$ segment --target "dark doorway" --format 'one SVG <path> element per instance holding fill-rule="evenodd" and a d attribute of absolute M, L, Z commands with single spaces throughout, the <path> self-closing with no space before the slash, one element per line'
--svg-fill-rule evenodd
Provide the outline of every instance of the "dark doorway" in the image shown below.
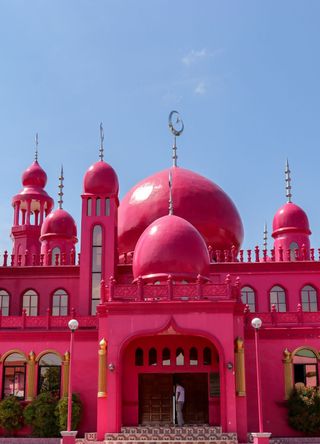
<path fill-rule="evenodd" d="M 208 373 L 181 373 L 177 374 L 139 374 L 139 424 L 165 423 L 168 424 L 173 422 L 173 402 L 174 384 L 178 380 L 185 390 L 185 402 L 183 411 L 185 424 L 203 424 L 208 423 Z"/>
<path fill-rule="evenodd" d="M 188 373 L 174 374 L 174 383 L 178 380 L 185 390 L 185 401 L 183 411 L 184 420 L 186 424 L 204 424 L 208 423 L 208 373 L 196 373 L 192 374 Z"/>

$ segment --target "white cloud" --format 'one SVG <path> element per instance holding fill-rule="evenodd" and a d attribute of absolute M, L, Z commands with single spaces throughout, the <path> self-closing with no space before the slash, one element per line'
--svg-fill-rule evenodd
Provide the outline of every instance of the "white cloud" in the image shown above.
<path fill-rule="evenodd" d="M 202 59 L 208 56 L 208 53 L 206 48 L 204 48 L 200 50 L 191 50 L 187 55 L 182 58 L 182 63 L 186 65 L 187 66 L 189 66 L 197 61 L 197 60 Z"/>
<path fill-rule="evenodd" d="M 200 81 L 196 86 L 194 90 L 194 93 L 198 95 L 204 95 L 207 91 L 205 83 L 206 82 Z"/>

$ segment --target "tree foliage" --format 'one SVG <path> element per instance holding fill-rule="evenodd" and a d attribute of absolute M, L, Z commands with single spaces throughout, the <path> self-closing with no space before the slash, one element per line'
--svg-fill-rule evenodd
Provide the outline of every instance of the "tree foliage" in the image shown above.
<path fill-rule="evenodd" d="M 67 429 L 67 424 L 68 402 L 68 397 L 64 397 L 59 400 L 57 405 L 55 413 L 57 418 L 59 430 L 61 431 Z M 82 411 L 82 404 L 80 399 L 77 394 L 72 394 L 72 424 L 71 426 L 72 430 L 77 430 L 79 424 L 81 419 Z"/>
<path fill-rule="evenodd" d="M 57 399 L 49 392 L 45 392 L 38 395 L 36 399 L 31 402 L 24 410 L 23 415 L 24 415 L 25 423 L 31 426 L 33 436 L 40 437 L 54 437 L 59 435 L 59 429 L 57 424 L 57 420 L 55 415 L 55 411 L 57 404 Z"/>
<path fill-rule="evenodd" d="M 294 429 L 310 435 L 315 435 L 320 433 L 320 394 L 318 388 L 312 387 L 301 387 L 293 390 L 288 400 L 288 417 L 290 426 Z"/>
<path fill-rule="evenodd" d="M 23 427 L 23 408 L 21 404 L 17 398 L 13 395 L 3 399 L 0 403 L 0 426 L 4 429 L 7 434 L 12 434 Z"/>

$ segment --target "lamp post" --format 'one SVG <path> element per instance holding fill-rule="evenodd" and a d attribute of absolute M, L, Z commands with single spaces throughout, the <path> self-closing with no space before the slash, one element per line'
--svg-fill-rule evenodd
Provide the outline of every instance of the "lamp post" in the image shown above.
<path fill-rule="evenodd" d="M 256 368 L 257 390 L 258 412 L 259 429 L 259 433 L 253 433 L 254 440 L 254 444 L 265 444 L 269 443 L 269 438 L 271 435 L 271 433 L 264 433 L 263 428 L 263 414 L 262 409 L 261 386 L 261 382 L 260 363 L 258 349 L 258 332 L 262 324 L 262 320 L 259 318 L 254 318 L 251 322 L 252 327 L 254 328 L 255 334 L 255 354 Z"/>
<path fill-rule="evenodd" d="M 70 353 L 68 381 L 68 395 L 67 418 L 67 431 L 61 431 L 62 438 L 61 443 L 64 444 L 75 444 L 76 434 L 77 436 L 77 431 L 71 431 L 72 421 L 72 369 L 73 355 L 74 337 L 74 333 L 77 329 L 79 325 L 78 321 L 76 319 L 72 319 L 67 323 L 71 333 L 70 336 Z"/>
<path fill-rule="evenodd" d="M 68 322 L 68 326 L 69 328 L 71 333 L 70 338 L 70 352 L 69 373 L 68 395 L 68 405 L 67 426 L 67 431 L 69 432 L 71 431 L 72 417 L 72 369 L 73 353 L 74 337 L 74 333 L 77 329 L 79 325 L 78 321 L 76 319 L 72 319 Z"/>

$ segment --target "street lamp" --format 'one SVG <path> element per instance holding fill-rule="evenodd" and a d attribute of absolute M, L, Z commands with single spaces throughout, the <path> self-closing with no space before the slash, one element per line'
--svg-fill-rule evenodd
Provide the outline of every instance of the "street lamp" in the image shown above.
<path fill-rule="evenodd" d="M 256 367 L 257 389 L 258 410 L 259 428 L 259 433 L 263 433 L 263 417 L 262 410 L 261 389 L 260 364 L 258 350 L 258 331 L 260 328 L 262 324 L 262 322 L 260 318 L 256 318 L 252 319 L 251 324 L 255 331 L 255 353 Z"/>
<path fill-rule="evenodd" d="M 69 328 L 71 333 L 70 338 L 70 351 L 69 372 L 68 397 L 68 405 L 67 426 L 67 431 L 69 432 L 71 431 L 72 417 L 72 368 L 73 354 L 74 336 L 74 332 L 78 329 L 79 323 L 76 319 L 72 319 L 68 322 L 68 326 Z"/>

